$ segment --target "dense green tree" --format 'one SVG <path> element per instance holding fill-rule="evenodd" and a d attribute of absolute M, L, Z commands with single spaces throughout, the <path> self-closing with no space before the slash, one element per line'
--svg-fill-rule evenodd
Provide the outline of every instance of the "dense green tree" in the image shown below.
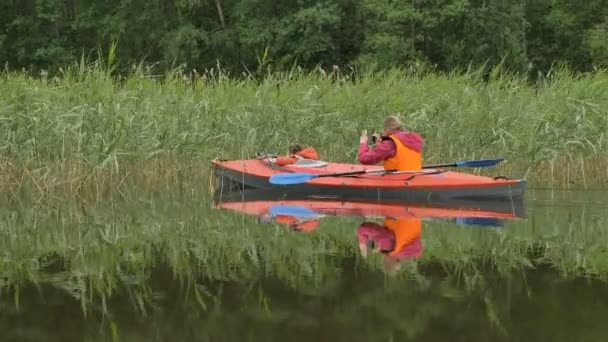
<path fill-rule="evenodd" d="M 597 24 L 588 31 L 585 42 L 590 54 L 591 59 L 595 67 L 604 67 L 608 68 L 608 14 L 602 23 Z"/>
<path fill-rule="evenodd" d="M 568 63 L 576 70 L 588 70 L 593 64 L 592 56 L 588 45 L 585 45 L 585 39 L 597 24 L 601 22 L 608 8 L 608 0 L 598 0 L 581 2 L 568 0 L 527 0 L 525 5 L 527 26 L 526 38 L 528 57 L 534 68 L 541 71 L 547 71 L 555 62 Z M 608 35 L 604 37 L 594 44 L 605 44 L 608 39 Z"/>
<path fill-rule="evenodd" d="M 118 67 L 123 69 L 142 61 L 163 70 L 179 64 L 200 70 L 218 65 L 237 72 L 248 71 L 254 72 L 271 65 L 274 70 L 290 68 L 295 64 L 305 68 L 358 65 L 385 68 L 423 63 L 445 70 L 483 65 L 491 66 L 502 63 L 512 71 L 548 71 L 554 63 L 567 63 L 575 70 L 583 71 L 608 66 L 608 0 L 593 0 L 582 2 L 564 0 L 246 0 L 0 0 L 0 62 L 13 69 L 26 68 L 33 71 L 47 69 L 53 72 L 61 66 L 78 61 L 82 54 L 94 58 L 99 49 L 106 50 L 116 42 Z"/>

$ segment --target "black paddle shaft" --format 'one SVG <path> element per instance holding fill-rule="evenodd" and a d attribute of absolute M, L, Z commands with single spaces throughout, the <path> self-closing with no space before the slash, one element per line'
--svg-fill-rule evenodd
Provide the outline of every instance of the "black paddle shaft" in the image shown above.
<path fill-rule="evenodd" d="M 449 167 L 453 167 L 457 166 L 457 163 L 446 163 L 442 164 L 439 164 L 425 165 L 421 168 L 426 169 L 434 168 Z"/>
<path fill-rule="evenodd" d="M 320 174 L 315 176 L 318 177 L 326 177 L 343 176 L 356 175 L 358 174 L 373 173 L 388 172 L 386 173 L 396 172 L 397 170 L 392 169 L 390 170 L 375 169 L 371 170 L 363 170 L 344 172 L 325 174 Z"/>

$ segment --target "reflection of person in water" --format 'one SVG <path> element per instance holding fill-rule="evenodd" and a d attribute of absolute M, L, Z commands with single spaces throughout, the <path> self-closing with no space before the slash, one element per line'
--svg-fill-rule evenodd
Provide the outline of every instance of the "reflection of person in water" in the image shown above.
<path fill-rule="evenodd" d="M 387 271 L 394 272 L 400 269 L 401 265 L 400 261 L 405 259 L 418 258 L 422 252 L 421 232 L 422 222 L 421 218 L 411 217 L 406 217 L 392 218 L 386 217 L 382 225 L 374 222 L 365 222 L 360 225 L 357 230 L 357 236 L 361 255 L 366 259 L 368 246 L 374 251 L 382 253 L 384 257 L 384 266 Z"/>
<path fill-rule="evenodd" d="M 267 214 L 260 217 L 259 222 L 269 222 L 273 220 L 280 224 L 285 225 L 296 231 L 310 232 L 314 230 L 318 227 L 319 223 L 319 219 L 316 217 L 300 217 L 296 215 L 285 215 L 281 214 L 273 215 Z"/>

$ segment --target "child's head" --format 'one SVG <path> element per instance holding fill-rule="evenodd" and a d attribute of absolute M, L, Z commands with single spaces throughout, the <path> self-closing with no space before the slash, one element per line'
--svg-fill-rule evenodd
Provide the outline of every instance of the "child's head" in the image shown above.
<path fill-rule="evenodd" d="M 295 154 L 300 151 L 304 149 L 303 148 L 302 146 L 298 144 L 294 144 L 289 147 L 289 154 Z"/>

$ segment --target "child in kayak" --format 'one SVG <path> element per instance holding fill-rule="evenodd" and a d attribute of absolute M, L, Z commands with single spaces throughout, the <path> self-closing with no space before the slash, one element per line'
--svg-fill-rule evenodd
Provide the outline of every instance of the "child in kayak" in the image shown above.
<path fill-rule="evenodd" d="M 285 225 L 296 231 L 310 232 L 316 229 L 319 225 L 319 219 L 316 218 L 312 219 L 301 219 L 296 216 L 288 215 L 276 215 L 275 220 L 277 223 Z"/>
<path fill-rule="evenodd" d="M 363 130 L 360 140 L 358 155 L 358 161 L 364 165 L 372 165 L 383 162 L 384 169 L 388 170 L 407 171 L 420 171 L 422 168 L 422 148 L 424 144 L 424 140 L 418 133 L 404 130 L 401 122 L 397 116 L 393 115 L 389 115 L 384 122 L 384 131 L 381 136 L 373 135 L 379 139 L 371 149 L 368 145 L 368 140 L 367 131 Z"/>
<path fill-rule="evenodd" d="M 318 217 L 298 217 L 297 215 L 275 214 L 277 215 L 266 214 L 259 216 L 258 223 L 268 223 L 274 221 L 280 224 L 288 227 L 295 231 L 304 232 L 311 232 L 317 229 L 320 223 Z"/>
<path fill-rule="evenodd" d="M 285 157 L 276 157 L 276 164 L 280 166 L 284 166 L 294 164 L 301 159 L 319 160 L 318 152 L 312 147 L 307 147 L 305 148 L 300 145 L 296 144 L 289 147 L 289 155 Z"/>

